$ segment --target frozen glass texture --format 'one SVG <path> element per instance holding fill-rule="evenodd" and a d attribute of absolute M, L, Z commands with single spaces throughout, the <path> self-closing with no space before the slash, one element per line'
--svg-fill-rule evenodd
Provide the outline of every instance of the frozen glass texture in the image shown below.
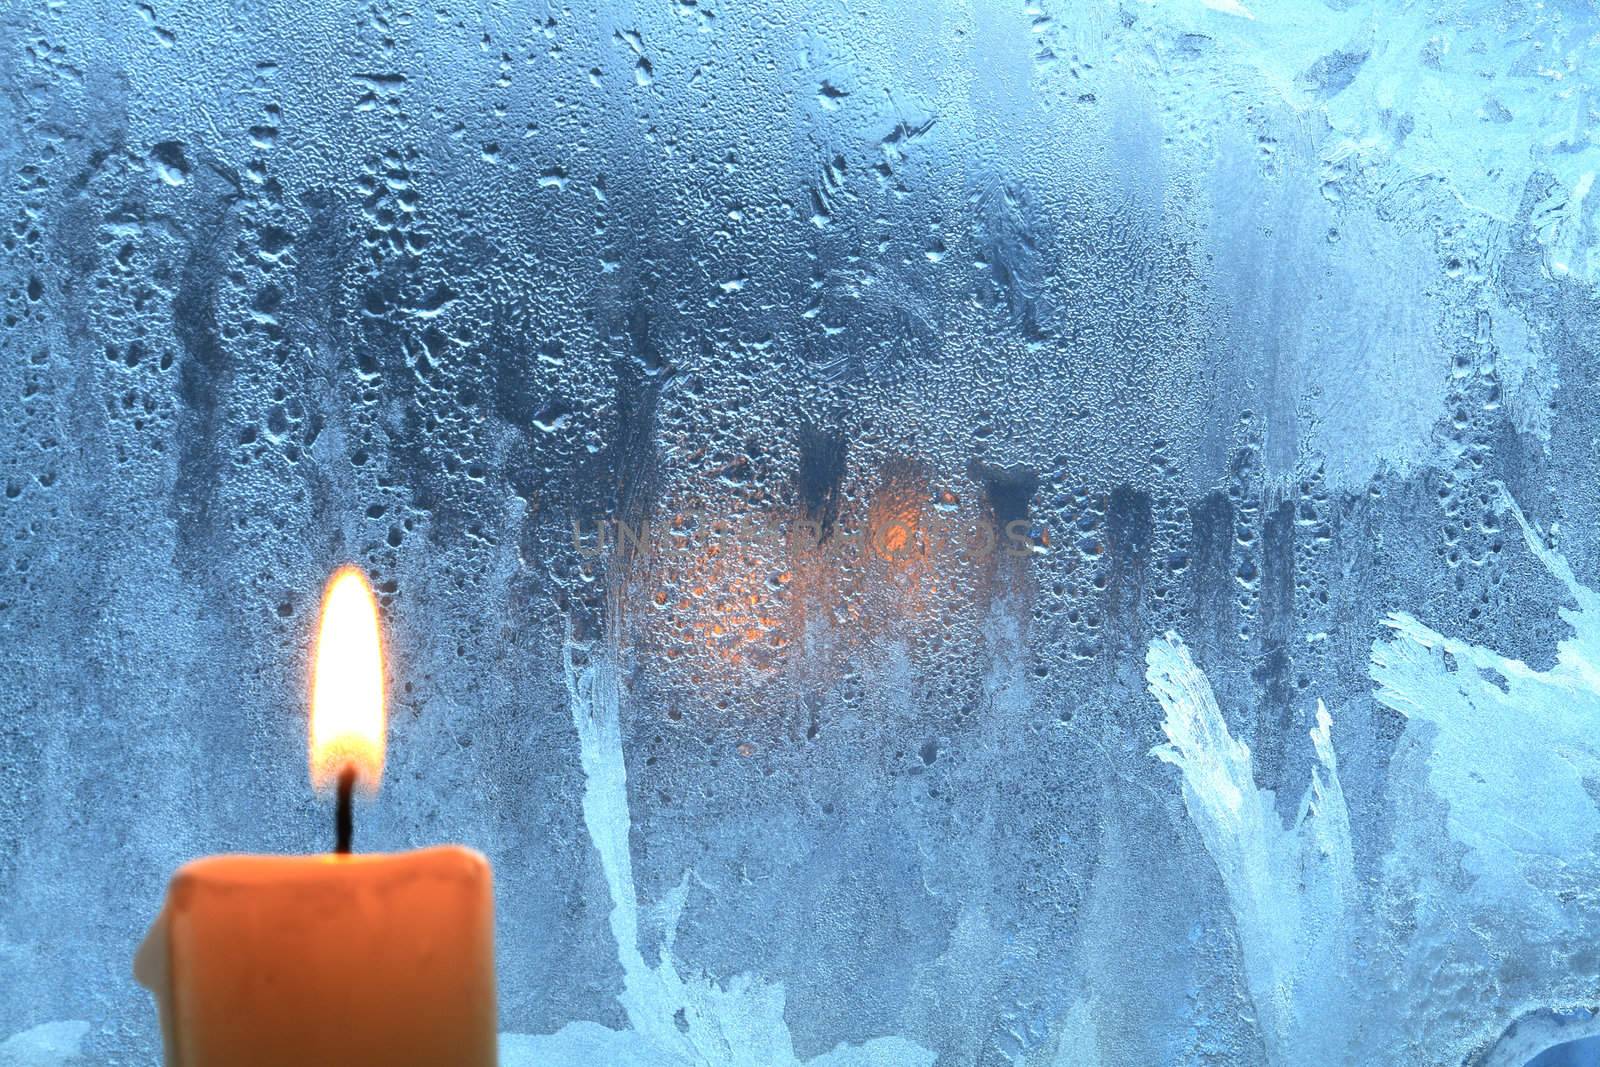
<path fill-rule="evenodd" d="M 364 567 L 380 595 L 392 716 L 383 792 L 357 804 L 356 847 L 384 851 L 459 841 L 495 864 L 502 1062 L 508 1067 L 1520 1067 L 1591 1062 L 1600 1038 L 1600 154 L 1600 10 L 1585 0 L 835 0 L 431 3 L 252 0 L 8 0 L 0 12 L 0 1065 L 153 1065 L 161 1054 L 153 1000 L 131 980 L 131 955 L 181 862 L 221 851 L 312 853 L 332 844 L 332 807 L 308 782 L 306 703 L 321 586 L 339 565 Z"/>

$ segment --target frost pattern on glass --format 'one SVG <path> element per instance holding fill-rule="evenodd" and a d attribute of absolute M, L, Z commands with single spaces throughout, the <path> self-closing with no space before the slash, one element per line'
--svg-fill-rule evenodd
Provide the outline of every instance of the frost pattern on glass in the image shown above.
<path fill-rule="evenodd" d="M 1348 812 L 1337 774 L 1329 713 L 1319 700 L 1310 738 L 1319 760 L 1291 828 L 1281 826 L 1273 795 L 1256 787 L 1250 750 L 1232 737 L 1206 677 L 1197 669 L 1180 638 L 1171 632 L 1152 643 L 1147 658 L 1149 687 L 1167 713 L 1162 728 L 1169 741 L 1153 753 L 1182 771 L 1184 803 L 1219 871 L 1235 921 L 1244 979 L 1270 1063 L 1335 1063 L 1355 1042 L 1347 1016 L 1348 944 L 1355 890 Z"/>
<path fill-rule="evenodd" d="M 154 1063 L 159 1028 L 128 963 L 175 867 L 202 853 L 326 849 L 331 815 L 306 782 L 306 686 L 319 589 L 346 562 L 372 575 L 386 631 L 392 718 L 384 792 L 357 812 L 360 848 L 467 842 L 494 861 L 506 1063 L 1100 1066 L 1557 1063 L 1600 1040 L 1600 494 L 1600 310 L 1592 127 L 1600 17 L 1591 4 L 1456 1 L 1427 8 L 1361 0 L 1045 0 L 437 5 L 16 0 L 0 24 L 0 1064 Z"/>

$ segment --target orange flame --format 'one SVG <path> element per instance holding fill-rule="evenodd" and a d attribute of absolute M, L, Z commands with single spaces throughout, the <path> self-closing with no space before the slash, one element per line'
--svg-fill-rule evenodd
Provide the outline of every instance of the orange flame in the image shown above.
<path fill-rule="evenodd" d="M 345 566 L 333 575 L 326 588 L 313 668 L 310 725 L 310 773 L 313 786 L 320 791 L 333 788 L 344 770 L 354 768 L 358 783 L 369 792 L 377 791 L 383 772 L 386 743 L 386 717 L 383 686 L 383 665 L 375 596 L 363 572 L 354 566 Z"/>

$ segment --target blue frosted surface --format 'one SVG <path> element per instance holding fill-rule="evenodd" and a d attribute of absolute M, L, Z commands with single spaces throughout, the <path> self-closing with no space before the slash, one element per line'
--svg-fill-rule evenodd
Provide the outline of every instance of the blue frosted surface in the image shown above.
<path fill-rule="evenodd" d="M 380 589 L 391 662 L 392 733 L 385 792 L 357 814 L 363 849 L 464 841 L 495 865 L 504 1063 L 544 1067 L 1524 1065 L 1580 1062 L 1600 1031 L 1600 253 L 1593 187 L 1600 16 L 1591 3 L 1276 0 L 455 4 L 13 0 L 0 11 L 0 1064 L 154 1064 L 160 1032 L 129 960 L 177 865 L 203 853 L 325 849 L 332 820 L 305 780 L 306 676 L 319 587 L 340 563 L 362 564 Z"/>

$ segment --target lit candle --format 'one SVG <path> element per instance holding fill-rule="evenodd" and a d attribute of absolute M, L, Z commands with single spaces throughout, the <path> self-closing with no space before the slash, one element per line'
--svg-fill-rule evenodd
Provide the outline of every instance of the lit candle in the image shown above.
<path fill-rule="evenodd" d="M 491 871 L 482 854 L 454 845 L 392 855 L 351 855 L 353 791 L 376 792 L 383 772 L 386 730 L 377 610 L 371 589 L 361 571 L 347 567 L 333 576 L 325 595 L 312 684 L 310 767 L 314 788 L 337 791 L 337 851 L 321 856 L 217 856 L 195 860 L 176 873 L 165 905 L 135 957 L 134 974 L 158 999 L 168 1067 L 443 1067 L 479 1067 L 497 1062 Z"/>

